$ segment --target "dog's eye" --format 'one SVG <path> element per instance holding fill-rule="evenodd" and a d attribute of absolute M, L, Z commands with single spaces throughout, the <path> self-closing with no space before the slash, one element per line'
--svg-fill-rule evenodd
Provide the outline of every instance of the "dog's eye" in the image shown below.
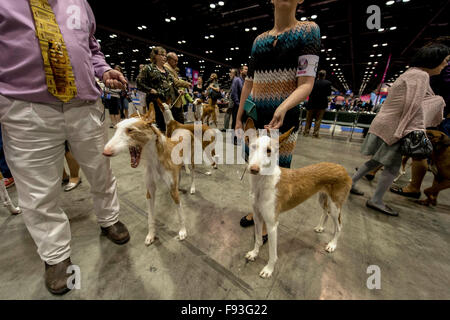
<path fill-rule="evenodd" d="M 131 133 L 135 131 L 133 128 L 127 128 L 127 133 Z"/>
<path fill-rule="evenodd" d="M 271 150 L 272 151 L 270 147 L 268 147 L 267 149 L 267 153 L 270 157 L 271 154 Z"/>

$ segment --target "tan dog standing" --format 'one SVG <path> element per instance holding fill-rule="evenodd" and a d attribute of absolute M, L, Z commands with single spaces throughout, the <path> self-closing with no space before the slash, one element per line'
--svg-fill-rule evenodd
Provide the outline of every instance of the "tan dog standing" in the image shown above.
<path fill-rule="evenodd" d="M 267 278 L 271 276 L 277 259 L 277 231 L 279 214 L 294 208 L 315 194 L 319 192 L 319 202 L 324 211 L 320 219 L 319 225 L 313 230 L 319 233 L 323 232 L 327 217 L 331 216 L 335 226 L 333 239 L 326 245 L 326 251 L 331 252 L 335 250 L 342 225 L 342 208 L 347 198 L 352 185 L 352 181 L 345 168 L 340 165 L 332 163 L 320 163 L 297 169 L 280 168 L 276 163 L 277 156 L 279 147 L 275 140 L 267 136 L 261 136 L 250 142 L 250 153 L 248 167 L 251 174 L 250 180 L 253 203 L 255 230 L 255 245 L 253 250 L 247 253 L 246 259 L 254 261 L 262 244 L 262 227 L 264 221 L 267 227 L 269 244 L 269 261 L 260 273 L 260 277 Z M 294 129 L 292 129 L 279 137 L 279 145 L 283 144 Z M 250 119 L 246 122 L 245 131 L 256 128 Z M 275 153 L 275 158 L 269 158 Z M 275 160 L 275 164 L 270 160 Z"/>

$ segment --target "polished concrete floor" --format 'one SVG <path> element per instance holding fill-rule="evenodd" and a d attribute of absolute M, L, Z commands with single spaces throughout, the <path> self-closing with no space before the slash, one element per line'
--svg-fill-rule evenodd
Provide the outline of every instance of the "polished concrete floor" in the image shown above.
<path fill-rule="evenodd" d="M 326 243 L 331 239 L 332 221 L 328 221 L 326 232 L 319 235 L 313 231 L 322 213 L 316 196 L 281 216 L 279 226 L 278 251 L 279 259 L 271 279 L 261 279 L 258 274 L 268 260 L 268 244 L 264 245 L 256 262 L 246 262 L 244 256 L 253 246 L 253 228 L 242 229 L 239 224 L 240 218 L 250 211 L 248 175 L 240 182 L 243 165 L 221 165 L 210 177 L 203 173 L 208 169 L 202 165 L 197 168 L 197 194 L 182 193 L 182 199 L 187 217 L 188 238 L 181 242 L 176 239 L 178 225 L 174 206 L 164 185 L 157 192 L 157 231 L 159 240 L 148 248 L 143 244 L 147 233 L 145 188 L 142 178 L 143 166 L 131 169 L 129 155 L 125 153 L 112 159 L 112 167 L 117 178 L 121 208 L 120 218 L 129 228 L 132 240 L 126 245 L 118 246 L 101 236 L 92 207 L 87 180 L 83 177 L 83 183 L 76 189 L 68 193 L 61 192 L 61 205 L 71 220 L 72 242 L 72 262 L 81 268 L 81 288 L 60 297 L 53 296 L 45 290 L 43 277 L 44 265 L 37 254 L 35 245 L 26 229 L 21 215 L 12 217 L 4 208 L 0 212 L 0 299 L 450 299 L 450 189 L 440 193 L 438 206 L 431 208 L 422 207 L 405 198 L 389 193 L 384 200 L 401 211 L 399 217 L 384 216 L 365 207 L 366 197 L 351 196 L 344 208 L 343 229 L 336 252 L 330 254 L 324 251 Z M 324 161 L 341 163 L 350 173 L 365 160 L 360 154 L 361 136 L 357 135 L 351 143 L 346 141 L 346 133 L 337 134 L 332 140 L 328 131 L 322 131 L 322 140 L 299 137 L 293 160 L 293 168 Z M 370 290 L 366 285 L 368 277 L 367 268 L 372 265 L 379 266 L 381 273 L 381 288 Z M 359 187 L 370 196 L 378 179 L 371 182 L 362 180 Z M 432 175 L 428 172 L 422 188 L 431 185 Z M 182 188 L 188 190 L 189 181 L 183 172 Z M 8 191 L 17 204 L 17 194 L 14 186 Z M 407 183 L 409 173 L 399 182 Z M 219 127 L 224 122 L 221 115 Z M 109 136 L 114 129 L 108 129 Z"/>

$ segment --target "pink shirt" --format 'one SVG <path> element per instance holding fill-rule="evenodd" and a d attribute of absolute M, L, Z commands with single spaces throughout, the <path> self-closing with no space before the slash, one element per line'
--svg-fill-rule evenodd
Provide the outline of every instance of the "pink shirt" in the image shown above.
<path fill-rule="evenodd" d="M 369 132 L 376 135 L 389 145 L 396 143 L 410 132 L 420 130 L 424 131 L 428 127 L 438 126 L 443 119 L 443 111 L 445 106 L 445 102 L 441 96 L 436 96 L 430 86 L 430 76 L 424 71 L 417 68 L 410 68 L 396 80 L 390 89 L 388 96 L 381 109 L 370 126 Z"/>
<path fill-rule="evenodd" d="M 28 0 L 0 0 L 0 94 L 12 98 L 33 102 L 61 102 L 49 93 L 46 85 L 43 61 L 38 40 L 36 36 L 34 20 Z M 106 62 L 104 56 L 100 50 L 100 46 L 94 36 L 96 27 L 94 15 L 86 0 L 48 0 L 54 12 L 66 45 L 74 74 L 78 93 L 75 99 L 86 100 L 95 100 L 99 98 L 101 92 L 95 80 L 94 76 L 102 79 L 103 73 L 111 68 Z"/>

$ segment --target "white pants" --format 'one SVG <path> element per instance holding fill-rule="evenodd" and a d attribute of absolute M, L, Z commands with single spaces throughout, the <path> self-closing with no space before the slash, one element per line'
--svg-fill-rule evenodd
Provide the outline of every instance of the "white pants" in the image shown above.
<path fill-rule="evenodd" d="M 67 103 L 43 104 L 10 99 L 0 95 L 0 119 L 2 130 L 5 156 L 16 183 L 20 206 L 23 211 L 23 218 L 28 229 L 37 246 L 41 259 L 51 265 L 61 262 L 70 256 L 70 244 L 71 236 L 68 218 L 60 207 L 58 198 L 60 194 L 65 151 L 64 142 L 68 141 L 72 153 L 90 183 L 95 212 L 100 226 L 107 227 L 117 222 L 120 208 L 117 193 L 116 180 L 112 173 L 109 159 L 102 155 L 103 149 L 107 141 L 106 127 L 104 121 L 104 107 L 100 100 L 90 102 L 78 100 Z"/>

